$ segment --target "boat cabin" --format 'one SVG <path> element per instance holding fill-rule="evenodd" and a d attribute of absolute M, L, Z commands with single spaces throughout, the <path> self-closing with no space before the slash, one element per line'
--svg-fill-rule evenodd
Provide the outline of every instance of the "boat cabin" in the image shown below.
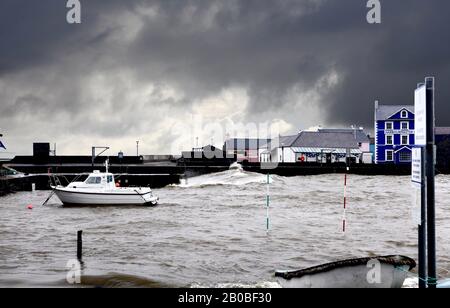
<path fill-rule="evenodd" d="M 69 187 L 72 188 L 88 188 L 97 189 L 101 188 L 108 189 L 115 189 L 116 187 L 114 179 L 114 175 L 111 173 L 103 173 L 97 170 L 87 176 L 87 179 L 83 182 L 75 182 L 70 184 Z"/>

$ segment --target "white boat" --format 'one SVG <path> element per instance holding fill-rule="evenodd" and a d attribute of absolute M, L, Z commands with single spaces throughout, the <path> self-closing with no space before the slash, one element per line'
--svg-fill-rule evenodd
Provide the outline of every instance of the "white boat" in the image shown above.
<path fill-rule="evenodd" d="M 159 198 L 153 194 L 151 188 L 141 188 L 125 187 L 127 188 L 116 187 L 113 174 L 108 172 L 102 173 L 98 171 L 93 171 L 84 182 L 72 182 L 66 187 L 59 185 L 53 188 L 54 192 L 65 206 L 89 206 L 134 205 L 146 205 L 153 206 L 157 204 Z"/>
<path fill-rule="evenodd" d="M 380 257 L 352 259 L 329 263 L 322 265 L 296 271 L 277 271 L 275 274 L 281 286 L 285 288 L 401 288 L 406 278 L 409 271 L 417 265 L 413 259 L 403 256 L 380 256 Z M 374 268 L 371 264 L 378 264 L 380 268 Z M 373 278 L 372 274 L 376 275 Z"/>

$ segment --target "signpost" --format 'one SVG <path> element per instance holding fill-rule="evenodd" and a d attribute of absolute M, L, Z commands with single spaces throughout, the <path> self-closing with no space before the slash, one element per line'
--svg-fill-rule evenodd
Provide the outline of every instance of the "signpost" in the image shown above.
<path fill-rule="evenodd" d="M 412 176 L 411 180 L 413 184 L 414 194 L 414 213 L 416 217 L 418 226 L 418 253 L 419 263 L 418 261 L 419 288 L 426 288 L 427 284 L 427 276 L 426 253 L 426 199 L 424 175 L 425 171 L 424 151 L 422 147 L 412 148 Z"/>
<path fill-rule="evenodd" d="M 419 288 L 436 288 L 437 281 L 436 268 L 436 250 L 435 217 L 435 158 L 434 154 L 435 148 L 435 123 L 434 100 L 434 77 L 427 77 L 424 84 L 419 84 L 415 92 L 415 145 L 418 147 L 413 149 L 412 156 L 412 168 L 411 180 L 415 187 L 420 190 L 421 217 L 419 221 Z"/>
<path fill-rule="evenodd" d="M 423 162 L 422 153 L 422 148 L 418 147 L 420 148 L 413 148 L 412 151 L 412 163 L 411 176 L 411 180 L 416 187 L 420 187 L 423 183 L 423 177 L 422 166 Z"/>
<path fill-rule="evenodd" d="M 427 121 L 426 112 L 427 111 L 426 104 L 426 88 L 425 84 L 419 84 L 419 87 L 415 91 L 415 119 L 414 123 L 415 127 L 415 146 L 426 146 L 426 139 L 427 135 L 426 134 Z"/>
<path fill-rule="evenodd" d="M 427 208 L 426 212 L 427 218 L 427 231 L 428 265 L 428 288 L 436 288 L 437 284 L 436 261 L 436 245 L 435 222 L 435 158 L 434 154 L 435 148 L 435 122 L 434 99 L 434 77 L 428 77 L 425 79 L 426 95 L 426 158 L 425 156 L 426 164 L 426 190 Z"/>

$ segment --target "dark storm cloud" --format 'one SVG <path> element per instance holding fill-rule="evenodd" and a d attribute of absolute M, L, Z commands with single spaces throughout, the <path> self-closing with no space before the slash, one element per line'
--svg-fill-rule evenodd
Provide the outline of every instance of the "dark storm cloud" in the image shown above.
<path fill-rule="evenodd" d="M 450 2 L 446 1 L 434 0 L 436 1 L 382 1 L 383 11 L 382 24 L 378 26 L 362 25 L 356 35 L 349 36 L 341 43 L 352 46 L 347 53 L 335 59 L 338 69 L 345 77 L 342 84 L 329 95 L 326 108 L 331 120 L 343 123 L 352 122 L 356 123 L 371 124 L 373 116 L 368 110 L 373 110 L 373 100 L 379 98 L 382 103 L 393 104 L 413 104 L 413 90 L 417 82 L 423 81 L 425 76 L 435 75 L 437 83 L 437 93 L 436 104 L 438 125 L 450 125 L 450 110 L 448 103 L 450 96 L 450 88 L 446 85 L 450 84 L 450 44 L 449 25 L 447 15 L 450 10 Z"/>
<path fill-rule="evenodd" d="M 450 43 L 448 17 L 450 2 L 437 0 L 382 1 L 382 25 L 368 25 L 365 19 L 367 9 L 365 0 L 288 0 L 196 1 L 192 0 L 130 1 L 82 0 L 82 25 L 66 24 L 66 0 L 27 1 L 7 0 L 0 3 L 0 89 L 5 89 L 0 95 L 0 121 L 14 126 L 13 119 L 26 111 L 38 118 L 44 113 L 69 115 L 76 133 L 88 135 L 90 130 L 106 136 L 138 131 L 142 119 L 146 118 L 143 108 L 155 106 L 176 106 L 181 110 L 190 106 L 193 101 L 213 95 L 229 87 L 244 87 L 249 95 L 248 118 L 255 120 L 260 114 L 270 118 L 273 114 L 287 118 L 295 127 L 309 116 L 300 110 L 294 112 L 287 107 L 293 102 L 284 97 L 294 86 L 300 89 L 299 95 L 313 87 L 320 94 L 321 124 L 372 125 L 374 98 L 389 104 L 412 104 L 414 85 L 428 75 L 437 76 L 437 100 L 438 124 L 449 125 L 450 111 L 446 104 L 450 97 L 450 60 Z M 145 99 L 146 105 L 139 106 L 142 115 L 134 115 L 133 101 L 127 101 L 127 92 L 150 84 L 171 86 L 185 94 L 179 101 L 159 95 L 158 88 Z M 109 99 L 86 97 L 86 89 L 89 85 L 88 77 L 94 75 L 111 77 L 112 87 Z M 119 124 L 120 130 L 113 130 L 107 121 L 96 121 L 98 109 L 111 110 L 111 116 L 130 122 Z M 337 85 L 329 88 L 317 88 L 319 81 L 331 73 L 338 75 Z M 135 87 L 125 87 L 126 73 L 133 77 Z M 162 121 L 170 114 L 150 115 L 152 121 Z M 80 122 L 84 117 L 93 120 L 81 129 Z"/>

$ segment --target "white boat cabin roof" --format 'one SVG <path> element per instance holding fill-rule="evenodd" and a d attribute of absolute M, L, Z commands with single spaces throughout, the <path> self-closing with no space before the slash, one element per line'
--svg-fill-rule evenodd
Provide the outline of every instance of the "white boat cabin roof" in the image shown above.
<path fill-rule="evenodd" d="M 102 182 L 102 180 L 104 180 L 108 183 L 114 182 L 114 176 L 112 173 L 106 172 L 101 172 L 97 170 L 93 171 L 95 172 L 89 174 L 89 175 L 85 181 L 86 184 L 101 184 Z"/>

